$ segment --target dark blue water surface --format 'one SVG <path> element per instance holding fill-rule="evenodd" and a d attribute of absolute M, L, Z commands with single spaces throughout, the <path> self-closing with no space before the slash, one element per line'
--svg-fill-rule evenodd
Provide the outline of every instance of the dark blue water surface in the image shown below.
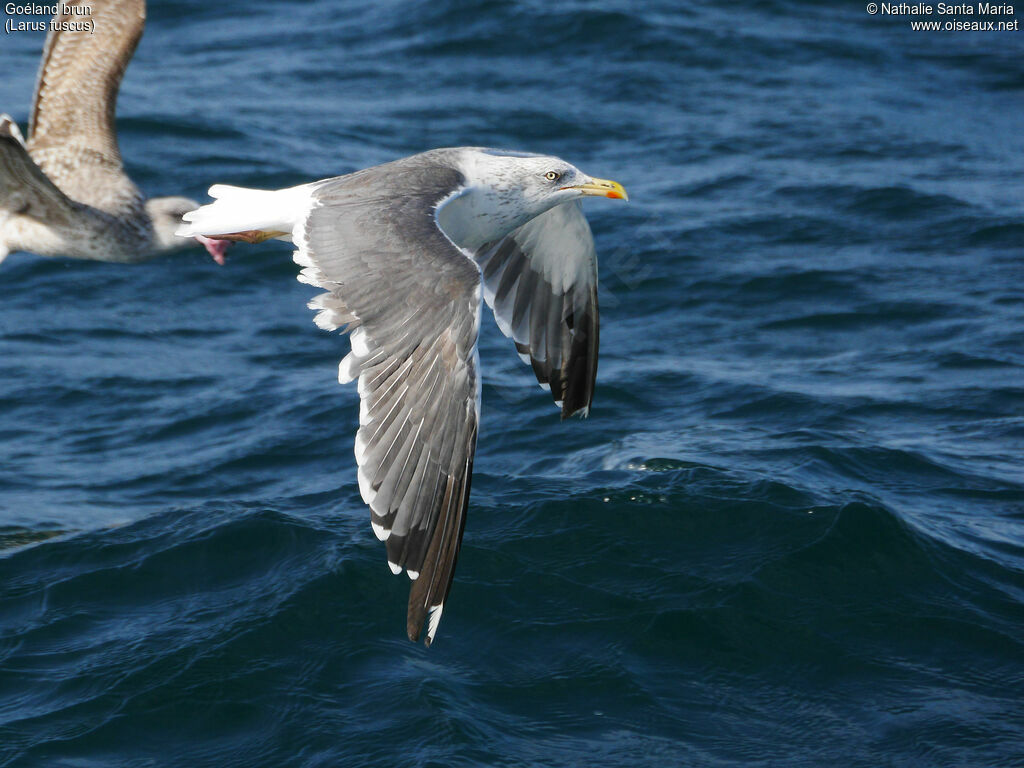
<path fill-rule="evenodd" d="M 348 342 L 315 328 L 285 243 L 236 248 L 224 269 L 196 250 L 135 267 L 12 255 L 0 268 L 0 766 L 1011 766 L 1024 759 L 1024 33 L 911 32 L 908 17 L 869 16 L 862 3 L 490 2 L 384 2 L 152 1 L 146 33 L 120 93 L 118 126 L 127 167 L 146 193 L 203 196 L 211 182 L 278 187 L 350 171 L 437 146 L 472 144 L 556 153 L 592 174 L 622 181 L 633 200 L 587 205 L 602 260 L 602 357 L 592 418 L 565 422 L 486 315 L 482 340 L 483 416 L 470 511 L 457 577 L 434 648 L 405 640 L 406 578 L 391 577 L 357 490 L 352 444 L 358 413 L 356 391 L 335 381 Z M 18 33 L 0 39 L 0 107 L 25 124 L 43 35 Z"/>

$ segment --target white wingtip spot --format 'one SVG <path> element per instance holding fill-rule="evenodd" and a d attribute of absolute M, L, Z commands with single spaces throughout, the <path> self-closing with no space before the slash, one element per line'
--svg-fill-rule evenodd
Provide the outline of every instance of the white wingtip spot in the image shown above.
<path fill-rule="evenodd" d="M 431 608 L 428 615 L 428 629 L 427 636 L 429 642 L 432 642 L 435 634 L 439 625 L 443 610 L 443 603 Z"/>
<path fill-rule="evenodd" d="M 336 321 L 336 315 L 334 310 L 323 310 L 317 313 L 314 318 L 314 323 L 323 330 L 330 331 L 336 330 L 341 326 Z"/>
<path fill-rule="evenodd" d="M 388 561 L 388 565 L 392 573 L 396 575 L 402 572 L 402 568 L 401 566 L 390 561 Z"/>
<path fill-rule="evenodd" d="M 346 384 L 352 382 L 359 375 L 359 367 L 357 358 L 354 355 L 350 354 L 344 357 L 339 365 L 338 379 L 340 384 Z"/>
<path fill-rule="evenodd" d="M 361 326 L 350 334 L 350 340 L 352 353 L 359 357 L 367 357 L 370 353 L 365 330 Z"/>
<path fill-rule="evenodd" d="M 372 488 L 371 482 L 364 470 L 360 467 L 357 473 L 357 478 L 361 496 L 366 504 L 371 505 L 378 492 Z"/>
<path fill-rule="evenodd" d="M 410 580 L 416 580 L 419 576 L 419 571 L 407 570 L 407 574 Z"/>
<path fill-rule="evenodd" d="M 301 267 L 307 268 L 316 269 L 316 265 L 311 256 L 304 247 L 301 247 L 293 253 L 293 261 Z"/>
<path fill-rule="evenodd" d="M 371 527 L 376 537 L 381 541 L 386 541 L 391 534 L 391 530 L 384 528 L 384 526 L 374 521 L 371 521 Z"/>
<path fill-rule="evenodd" d="M 324 275 L 319 269 L 311 268 L 303 268 L 297 277 L 299 282 L 316 287 L 325 287 L 321 284 L 325 279 Z"/>
<path fill-rule="evenodd" d="M 364 458 L 366 446 L 366 440 L 362 436 L 362 430 L 358 430 L 354 442 L 354 454 L 357 462 L 357 466 L 361 466 L 364 462 Z"/>

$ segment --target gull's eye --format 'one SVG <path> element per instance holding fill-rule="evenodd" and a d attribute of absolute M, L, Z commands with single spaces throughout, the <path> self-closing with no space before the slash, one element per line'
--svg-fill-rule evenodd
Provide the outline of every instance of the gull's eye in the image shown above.
<path fill-rule="evenodd" d="M 544 174 L 544 178 L 550 181 L 556 181 L 561 178 L 561 174 L 557 172 L 553 171 L 549 171 Z"/>

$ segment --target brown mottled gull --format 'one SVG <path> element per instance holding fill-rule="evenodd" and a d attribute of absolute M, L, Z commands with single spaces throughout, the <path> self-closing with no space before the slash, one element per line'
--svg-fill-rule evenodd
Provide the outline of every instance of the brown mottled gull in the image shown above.
<path fill-rule="evenodd" d="M 551 393 L 564 417 L 589 410 L 593 395 L 598 353 L 597 263 L 592 235 L 579 203 L 585 195 L 627 199 L 620 184 L 590 177 L 559 158 L 476 148 L 438 149 L 348 175 L 287 189 L 266 191 L 216 185 L 209 190 L 216 201 L 186 215 L 180 235 L 203 235 L 257 242 L 274 236 L 292 240 L 297 248 L 293 258 L 303 268 L 299 280 L 327 290 L 310 303 L 320 328 L 350 330 L 351 351 L 340 364 L 339 381 L 357 380 L 361 404 L 355 447 L 360 492 L 371 511 L 372 530 L 386 545 L 388 564 L 395 574 L 404 569 L 412 581 L 407 614 L 408 638 L 417 641 L 426 623 L 425 643 L 432 643 L 450 589 L 465 522 L 479 418 L 480 392 L 476 346 L 482 300 L 491 306 L 500 327 Z"/>
<path fill-rule="evenodd" d="M 115 129 L 116 100 L 122 77 L 141 37 L 145 21 L 145 0 L 70 0 L 61 6 L 91 6 L 94 31 L 61 31 L 59 24 L 52 25 L 46 40 L 31 111 L 27 143 L 12 118 L 0 114 L 0 261 L 16 249 L 44 255 L 117 262 L 140 262 L 169 251 L 203 243 L 215 260 L 222 264 L 225 244 L 201 238 L 182 238 L 174 235 L 184 213 L 198 204 L 184 197 L 145 198 L 123 170 Z M 54 18 L 59 23 L 72 17 L 73 8 Z"/>

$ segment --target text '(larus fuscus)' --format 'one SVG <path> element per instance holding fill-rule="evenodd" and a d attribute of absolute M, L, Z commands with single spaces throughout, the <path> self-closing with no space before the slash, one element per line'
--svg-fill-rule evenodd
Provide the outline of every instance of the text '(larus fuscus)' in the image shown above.
<path fill-rule="evenodd" d="M 146 198 L 125 173 L 117 141 L 115 122 L 116 100 L 122 77 L 143 33 L 146 10 L 144 0 L 73 0 L 61 3 L 46 40 L 30 116 L 27 142 L 11 117 L 0 114 L 0 262 L 12 251 L 27 251 L 42 255 L 127 263 L 145 261 L 163 253 L 202 243 L 217 263 L 223 263 L 227 243 L 200 237 L 184 238 L 175 235 L 183 214 L 199 204 L 185 197 Z M 90 10 L 91 30 L 67 22 L 75 18 L 75 9 Z"/>

